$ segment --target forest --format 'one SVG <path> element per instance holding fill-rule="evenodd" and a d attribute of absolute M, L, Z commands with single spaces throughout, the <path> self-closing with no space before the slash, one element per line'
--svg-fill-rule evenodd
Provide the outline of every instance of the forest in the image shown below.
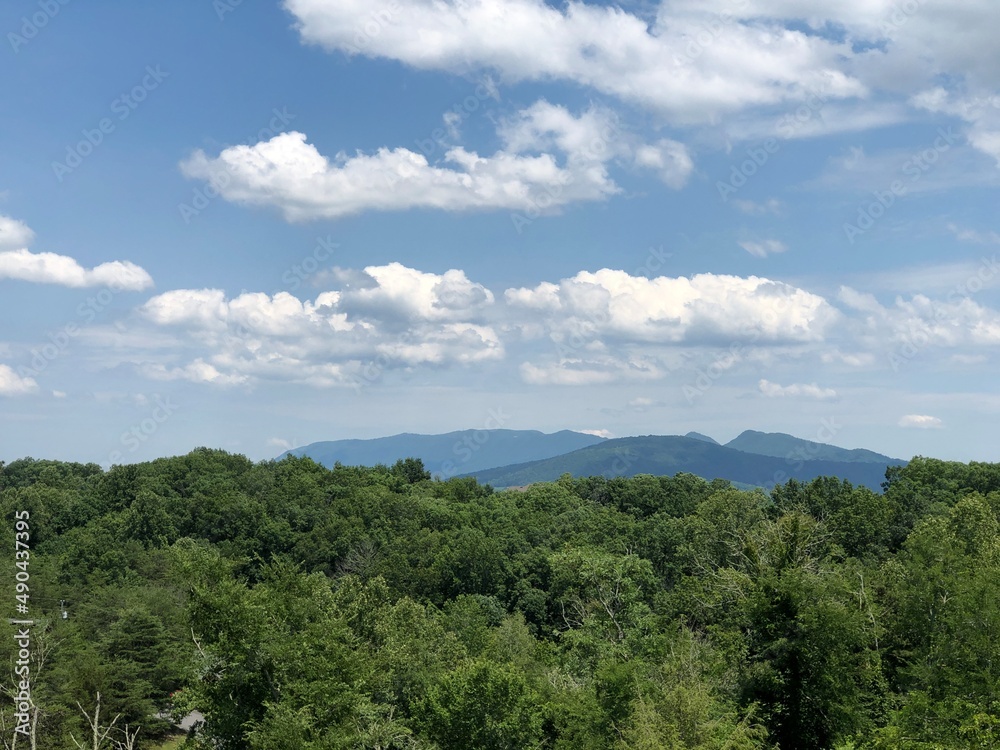
<path fill-rule="evenodd" d="M 587 750 L 926 749 L 1000 748 L 1000 464 L 947 462 L 923 457 L 887 470 L 882 493 L 831 477 L 749 491 L 691 475 L 572 478 L 499 492 L 466 477 L 434 481 L 417 458 L 390 466 L 325 468 L 305 457 L 255 463 L 239 455 L 203 448 L 188 455 L 111 468 L 28 458 L 0 465 L 4 611 L 15 613 L 17 519 L 30 517 L 31 734 L 17 733 L 17 625 L 0 642 L 2 747 L 26 750 L 196 748 L 235 750 L 433 749 L 440 750 Z M 204 718 L 182 740 L 173 725 L 196 710 Z"/>

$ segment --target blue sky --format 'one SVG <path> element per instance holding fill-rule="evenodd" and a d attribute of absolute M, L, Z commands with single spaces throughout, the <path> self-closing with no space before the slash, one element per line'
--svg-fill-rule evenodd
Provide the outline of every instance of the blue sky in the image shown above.
<path fill-rule="evenodd" d="M 0 87 L 5 113 L 0 126 L 0 460 L 30 455 L 110 464 L 137 461 L 209 444 L 262 459 L 316 440 L 484 427 L 588 430 L 611 436 L 704 432 L 724 442 L 749 427 L 908 456 L 995 461 L 1000 397 L 995 388 L 1000 340 L 1000 229 L 996 222 L 1000 156 L 1000 52 L 992 39 L 1000 8 L 988 0 L 850 0 L 822 10 L 799 0 L 547 3 L 536 0 L 302 0 L 270 1 L 196 0 L 171 4 L 10 0 L 0 10 Z"/>

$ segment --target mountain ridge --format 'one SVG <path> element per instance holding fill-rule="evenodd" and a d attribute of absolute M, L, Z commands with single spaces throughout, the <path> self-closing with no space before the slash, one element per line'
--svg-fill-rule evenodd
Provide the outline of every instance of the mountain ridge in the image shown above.
<path fill-rule="evenodd" d="M 350 439 L 317 442 L 286 451 L 278 459 L 289 455 L 306 456 L 331 469 L 336 462 L 347 465 L 391 465 L 397 460 L 410 457 L 421 459 L 428 471 L 444 478 L 495 467 L 561 455 L 583 447 L 603 442 L 606 438 L 569 430 L 546 433 L 537 430 L 470 429 L 438 434 L 406 433 L 370 439 Z"/>
<path fill-rule="evenodd" d="M 545 481 L 553 481 L 566 472 L 575 477 L 598 475 L 608 476 L 633 476 L 637 474 L 671 475 L 681 472 L 692 473 L 707 479 L 724 479 L 743 485 L 770 487 L 793 479 L 808 481 L 819 476 L 834 476 L 879 492 L 886 468 L 893 465 L 904 465 L 906 461 L 885 457 L 870 461 L 839 461 L 822 458 L 810 458 L 794 452 L 782 457 L 744 451 L 685 436 L 648 436 L 613 439 L 563 455 L 515 465 L 468 473 L 479 481 L 499 487 L 520 486 Z"/>
<path fill-rule="evenodd" d="M 453 431 L 441 434 L 404 433 L 380 438 L 321 441 L 287 451 L 279 459 L 288 455 L 307 456 L 324 465 L 390 465 L 403 458 L 420 458 L 431 475 L 445 480 L 454 476 L 469 476 L 498 487 L 517 486 L 555 479 L 566 472 L 578 477 L 593 474 L 611 476 L 631 476 L 638 473 L 662 474 L 691 473 L 709 479 L 726 479 L 739 485 L 768 486 L 793 478 L 806 481 L 821 475 L 835 476 L 879 491 L 886 467 L 907 462 L 864 449 L 849 449 L 799 438 L 786 434 L 746 430 L 725 445 L 693 430 L 686 435 L 649 435 L 610 439 L 566 429 L 551 434 L 534 430 L 483 429 Z"/>

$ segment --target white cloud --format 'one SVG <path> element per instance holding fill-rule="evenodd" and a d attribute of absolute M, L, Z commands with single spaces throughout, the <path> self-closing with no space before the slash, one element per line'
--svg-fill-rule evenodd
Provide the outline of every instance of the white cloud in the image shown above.
<path fill-rule="evenodd" d="M 864 316 L 852 316 L 850 326 L 858 340 L 866 340 L 873 346 L 903 346 L 913 350 L 910 355 L 927 347 L 1000 346 L 1000 311 L 981 305 L 969 297 L 953 292 L 944 300 L 934 299 L 922 294 L 913 295 L 908 300 L 898 295 L 892 305 L 882 305 L 873 295 L 861 293 L 848 287 L 842 287 L 838 298 L 846 305 Z"/>
<path fill-rule="evenodd" d="M 534 385 L 550 385 L 581 386 L 603 384 L 625 380 L 655 380 L 663 377 L 663 372 L 656 364 L 647 358 L 637 356 L 627 359 L 605 356 L 588 358 L 563 358 L 558 363 L 537 365 L 527 362 L 522 363 L 520 370 L 522 378 L 526 383 Z"/>
<path fill-rule="evenodd" d="M 648 144 L 638 147 L 635 152 L 635 162 L 637 166 L 654 170 L 662 181 L 669 187 L 679 189 L 685 185 L 694 168 L 694 162 L 686 146 L 676 141 L 663 139 L 655 144 Z"/>
<path fill-rule="evenodd" d="M 278 207 L 289 221 L 341 217 L 367 210 L 383 211 L 428 208 L 453 211 L 503 209 L 524 211 L 557 208 L 573 202 L 599 200 L 619 191 L 604 169 L 562 168 L 551 154 L 531 155 L 501 152 L 487 158 L 461 148 L 449 149 L 444 158 L 449 167 L 431 166 L 424 155 L 404 149 L 380 149 L 375 155 L 340 156 L 333 162 L 321 155 L 302 133 L 290 132 L 253 146 L 232 146 L 213 159 L 198 151 L 181 166 L 185 175 L 217 184 L 221 195 L 231 202 Z"/>
<path fill-rule="evenodd" d="M 34 233 L 28 226 L 21 222 L 6 216 L 0 215 L 0 251 L 16 249 L 21 249 L 29 246 L 34 238 Z"/>
<path fill-rule="evenodd" d="M 615 98 L 653 114 L 657 125 L 711 127 L 724 143 L 761 141 L 768 137 L 807 138 L 851 131 L 865 131 L 918 119 L 920 110 L 962 119 L 968 125 L 963 135 L 971 147 L 1000 161 L 1000 57 L 993 32 L 1000 24 L 1000 6 L 993 0 L 912 0 L 848 0 L 836 3 L 804 3 L 800 0 L 661 0 L 632 13 L 612 3 L 572 0 L 558 5 L 540 0 L 284 0 L 304 42 L 347 54 L 395 60 L 419 69 L 462 74 L 494 70 L 503 83 L 565 81 Z M 984 183 L 983 176 L 958 163 L 915 188 L 924 191 L 937 181 Z M 780 124 L 804 106 L 809 112 L 787 129 Z M 636 161 L 652 165 L 657 159 L 646 148 L 635 153 Z"/>
<path fill-rule="evenodd" d="M 590 429 L 588 430 L 576 430 L 579 432 L 585 434 L 604 438 L 609 439 L 613 437 L 613 433 L 606 429 Z"/>
<path fill-rule="evenodd" d="M 456 268 L 437 274 L 392 263 L 357 270 L 332 268 L 330 288 L 304 300 L 284 291 L 274 295 L 246 292 L 231 298 L 219 289 L 176 289 L 150 298 L 133 317 L 109 326 L 89 327 L 80 340 L 108 352 L 106 362 L 135 367 L 149 377 L 219 385 L 254 385 L 262 381 L 293 382 L 322 388 L 372 382 L 391 372 L 403 377 L 417 370 L 492 366 L 515 369 L 527 384 L 560 386 L 662 381 L 679 370 L 678 353 L 718 373 L 751 364 L 778 373 L 783 363 L 806 360 L 844 370 L 883 366 L 892 352 L 910 361 L 924 346 L 946 347 L 961 359 L 950 360 L 951 367 L 980 362 L 984 346 L 1000 345 L 1000 313 L 966 298 L 936 301 L 919 294 L 886 305 L 873 295 L 844 287 L 838 295 L 843 313 L 818 294 L 769 278 L 703 274 L 687 277 L 644 277 L 609 268 L 495 293 Z M 766 380 L 756 384 L 763 395 L 826 399 L 837 397 L 835 391 L 792 376 L 790 386 Z M 628 405 L 637 410 L 651 407 L 640 399 Z"/>
<path fill-rule="evenodd" d="M 770 279 L 703 274 L 687 278 L 633 276 L 623 271 L 604 269 L 596 272 L 582 272 L 558 283 L 544 282 L 532 288 L 512 288 L 504 292 L 510 331 L 522 333 L 525 342 L 548 338 L 553 346 L 549 355 L 536 353 L 520 367 L 523 380 L 533 384 L 586 385 L 624 381 L 660 380 L 677 368 L 667 363 L 676 358 L 675 345 L 758 344 L 751 349 L 755 354 L 773 345 L 797 346 L 821 342 L 840 315 L 821 297 Z"/>
<path fill-rule="evenodd" d="M 138 311 L 140 318 L 157 328 L 167 327 L 176 330 L 181 342 L 163 348 L 177 350 L 173 360 L 184 357 L 194 361 L 175 363 L 140 361 L 140 370 L 149 377 L 223 385 L 251 384 L 259 380 L 278 380 L 304 383 L 322 387 L 353 384 L 386 371 L 422 366 L 442 367 L 482 362 L 503 357 L 503 342 L 485 319 L 494 302 L 493 293 L 468 279 L 462 271 L 451 270 L 441 274 L 426 273 L 394 263 L 356 271 L 336 270 L 342 288 L 321 293 L 313 300 L 300 300 L 290 294 L 243 293 L 229 300 L 222 290 L 173 290 L 149 299 Z"/>
<path fill-rule="evenodd" d="M 725 275 L 703 274 L 688 277 L 637 277 L 620 270 L 603 269 L 595 273 L 582 272 L 557 284 L 543 283 L 533 288 L 507 289 L 504 297 L 510 306 L 532 312 L 545 311 L 549 316 L 546 324 L 555 339 L 565 339 L 573 335 L 608 338 L 636 342 L 674 343 L 719 340 L 752 340 L 764 343 L 820 341 L 839 314 L 821 297 L 783 283 L 754 276 L 746 278 Z"/>
<path fill-rule="evenodd" d="M 898 426 L 905 428 L 928 429 L 935 429 L 943 427 L 943 423 L 941 419 L 933 416 L 925 415 L 905 415 L 899 419 Z"/>
<path fill-rule="evenodd" d="M 106 286 L 116 289 L 136 291 L 147 289 L 153 285 L 152 278 L 144 269 L 128 261 L 115 261 L 102 264 L 92 269 L 86 269 L 72 258 L 52 253 L 33 253 L 26 249 L 0 252 L 0 279 L 7 278 L 37 283 L 56 284 L 74 288 Z"/>
<path fill-rule="evenodd" d="M 844 70 L 843 60 L 852 56 L 850 46 L 762 19 L 749 23 L 707 12 L 693 3 L 681 9 L 676 3 L 662 5 L 655 23 L 617 8 L 571 1 L 559 9 L 539 0 L 447 0 L 431 3 L 420 0 L 398 0 L 373 4 L 367 0 L 286 0 L 285 7 L 296 17 L 303 40 L 352 54 L 395 59 L 418 68 L 463 73 L 482 68 L 497 70 L 505 81 L 536 80 L 567 80 L 645 107 L 680 123 L 715 122 L 724 114 L 752 105 L 772 105 L 800 99 L 806 90 L 826 89 L 833 96 L 863 96 L 866 87 Z M 377 33 L 365 33 L 366 25 L 376 17 Z"/>
<path fill-rule="evenodd" d="M 338 155 L 332 160 L 324 156 L 298 132 L 283 133 L 259 144 L 229 147 L 213 158 L 199 150 L 180 165 L 186 177 L 210 181 L 229 202 L 278 207 L 289 221 L 341 217 L 369 210 L 386 211 L 422 208 L 457 211 L 508 209 L 512 211 L 551 212 L 574 202 L 602 200 L 621 191 L 607 172 L 610 162 L 631 163 L 654 170 L 669 187 L 682 188 L 694 167 L 686 146 L 666 138 L 650 146 L 623 130 L 609 110 L 593 107 L 577 117 L 562 107 L 541 100 L 501 125 L 498 133 L 505 147 L 488 157 L 456 146 L 445 152 L 442 166 L 430 164 L 424 155 L 403 148 L 378 150 L 375 154 Z"/>
<path fill-rule="evenodd" d="M 868 352 L 843 352 L 837 349 L 821 352 L 820 359 L 825 364 L 840 364 L 855 368 L 869 367 L 875 364 L 876 360 L 875 356 Z"/>
<path fill-rule="evenodd" d="M 16 396 L 25 395 L 36 392 L 38 388 L 37 382 L 33 379 L 29 377 L 21 377 L 8 365 L 0 364 L 0 396 Z"/>
<path fill-rule="evenodd" d="M 146 365 L 141 368 L 142 373 L 151 379 L 168 381 L 175 380 L 182 380 L 197 383 L 203 383 L 227 386 L 245 384 L 249 379 L 244 375 L 225 375 L 215 367 L 199 358 L 186 366 L 169 368 L 161 364 L 152 364 Z"/>
<path fill-rule="evenodd" d="M 984 90 L 979 93 L 972 93 L 967 89 L 950 91 L 938 86 L 918 92 L 912 97 L 911 102 L 914 106 L 935 113 L 941 113 L 961 118 L 969 125 L 967 135 L 969 144 L 981 152 L 993 157 L 1000 166 L 1000 95 Z"/>
<path fill-rule="evenodd" d="M 820 400 L 831 400 L 837 398 L 837 392 L 829 388 L 823 388 L 814 383 L 810 384 L 794 384 L 783 386 L 761 378 L 758 384 L 759 391 L 765 396 L 771 398 L 782 398 L 786 397 L 799 398 L 806 398 Z"/>
<path fill-rule="evenodd" d="M 787 246 L 778 240 L 770 239 L 759 241 L 743 241 L 739 242 L 740 246 L 753 256 L 761 258 L 767 257 L 768 255 L 779 254 L 787 251 Z"/>

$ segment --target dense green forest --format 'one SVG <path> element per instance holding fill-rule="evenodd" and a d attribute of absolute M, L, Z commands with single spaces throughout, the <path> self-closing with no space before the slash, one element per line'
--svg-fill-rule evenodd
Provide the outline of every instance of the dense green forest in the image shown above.
<path fill-rule="evenodd" d="M 768 494 L 693 476 L 571 479 L 499 493 L 468 478 L 433 482 L 418 460 L 371 468 L 321 466 L 302 457 L 254 464 L 241 456 L 201 448 L 185 456 L 114 468 L 27 459 L 0 466 L 0 512 L 4 520 L 5 611 L 13 612 L 15 513 L 30 512 L 33 711 L 36 744 L 18 738 L 17 748 L 154 748 L 167 737 L 174 720 L 197 709 L 206 718 L 184 747 L 268 750 L 330 750 L 341 748 L 731 750 L 763 748 L 1000 748 L 1000 465 L 953 463 L 921 458 L 888 470 L 883 494 L 832 478 L 781 485 Z M 1 737 L 12 747 L 14 639 L 0 639 L 4 669 Z"/>

